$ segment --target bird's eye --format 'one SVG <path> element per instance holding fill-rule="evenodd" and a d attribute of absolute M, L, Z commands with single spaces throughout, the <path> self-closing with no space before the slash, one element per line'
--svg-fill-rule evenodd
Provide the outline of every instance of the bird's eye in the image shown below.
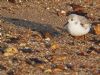
<path fill-rule="evenodd" d="M 80 23 L 82 27 L 83 25 L 84 27 L 83 23 Z"/>
<path fill-rule="evenodd" d="M 70 20 L 73 21 L 73 19 Z"/>

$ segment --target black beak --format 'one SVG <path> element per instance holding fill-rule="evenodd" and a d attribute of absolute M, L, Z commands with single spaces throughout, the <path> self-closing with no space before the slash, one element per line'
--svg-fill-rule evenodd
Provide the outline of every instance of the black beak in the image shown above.
<path fill-rule="evenodd" d="M 67 30 L 67 24 L 70 22 L 68 22 L 64 24 L 63 27 L 63 31 L 66 32 Z"/>

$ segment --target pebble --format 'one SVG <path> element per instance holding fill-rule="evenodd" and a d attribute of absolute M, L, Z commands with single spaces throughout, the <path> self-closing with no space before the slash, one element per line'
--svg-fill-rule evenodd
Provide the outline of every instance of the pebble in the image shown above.
<path fill-rule="evenodd" d="M 100 73 L 100 69 L 98 70 L 96 70 L 96 75 L 99 75 Z"/>
<path fill-rule="evenodd" d="M 65 16 L 66 15 L 66 11 L 64 10 L 60 10 L 62 11 L 58 11 L 57 14 L 59 16 Z"/>
<path fill-rule="evenodd" d="M 82 64 L 80 64 L 79 68 L 85 68 L 86 66 Z"/>
<path fill-rule="evenodd" d="M 46 63 L 44 61 L 37 58 L 28 58 L 30 59 L 26 60 L 26 64 L 27 63 L 30 65 L 41 64 Z"/>
<path fill-rule="evenodd" d="M 59 68 L 55 68 L 54 70 L 53 68 L 53 72 L 57 73 L 58 72 L 63 72 L 63 70 Z"/>
<path fill-rule="evenodd" d="M 94 53 L 95 52 L 99 54 L 100 52 L 100 47 L 96 48 L 97 47 L 90 47 L 87 51 L 87 53 L 92 53 L 90 52 Z"/>
<path fill-rule="evenodd" d="M 95 24 L 94 30 L 96 35 L 100 35 L 100 23 L 96 25 Z"/>
<path fill-rule="evenodd" d="M 86 56 L 88 55 L 84 52 L 77 51 L 76 54 L 80 56 Z"/>
<path fill-rule="evenodd" d="M 8 2 L 15 3 L 20 3 L 24 1 L 22 0 L 7 0 Z"/>
<path fill-rule="evenodd" d="M 5 48 L 0 47 L 0 52 L 3 53 L 4 53 Z"/>
<path fill-rule="evenodd" d="M 95 75 L 89 70 L 85 70 L 87 71 L 83 70 L 80 70 L 78 73 L 78 75 Z"/>
<path fill-rule="evenodd" d="M 96 49 L 94 47 L 90 47 L 87 51 L 87 53 L 90 53 Z"/>
<path fill-rule="evenodd" d="M 2 36 L 2 33 L 0 31 L 0 36 Z"/>
<path fill-rule="evenodd" d="M 0 71 L 5 70 L 6 70 L 6 66 L 5 68 L 1 63 L 0 66 Z"/>
<path fill-rule="evenodd" d="M 67 65 L 66 63 L 66 67 L 71 70 L 73 70 L 74 66 L 72 63 L 68 63 Z"/>
<path fill-rule="evenodd" d="M 58 66 L 55 64 L 51 64 L 51 68 L 56 68 Z"/>
<path fill-rule="evenodd" d="M 4 50 L 4 56 L 11 56 L 17 54 L 15 53 L 19 53 L 18 52 L 17 48 L 13 46 L 10 46 Z"/>
<path fill-rule="evenodd" d="M 48 10 L 50 10 L 50 7 L 45 8 Z"/>
<path fill-rule="evenodd" d="M 23 48 L 19 49 L 20 50 L 25 53 L 32 53 L 32 49 L 28 47 Z"/>
<path fill-rule="evenodd" d="M 15 63 L 19 62 L 18 61 L 18 59 L 14 57 L 13 59 L 12 57 L 12 62 Z"/>
<path fill-rule="evenodd" d="M 50 38 L 46 38 L 44 41 L 46 48 L 50 48 L 51 46 L 51 39 Z"/>
<path fill-rule="evenodd" d="M 7 72 L 7 75 L 14 75 L 14 72 L 11 70 Z"/>
<path fill-rule="evenodd" d="M 43 72 L 48 73 L 52 73 L 52 70 L 51 69 L 47 69 Z"/>
<path fill-rule="evenodd" d="M 19 39 L 18 37 L 9 37 L 6 41 L 6 43 L 17 43 Z"/>

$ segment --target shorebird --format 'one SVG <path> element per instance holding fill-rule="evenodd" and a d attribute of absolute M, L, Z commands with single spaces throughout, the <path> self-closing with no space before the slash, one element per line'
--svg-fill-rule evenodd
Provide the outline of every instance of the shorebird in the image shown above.
<path fill-rule="evenodd" d="M 85 17 L 80 15 L 74 14 L 70 14 L 68 17 L 68 22 L 65 24 L 64 29 L 68 31 L 68 33 L 72 35 L 73 36 L 81 36 L 86 34 L 90 31 L 91 25 L 90 21 Z"/>

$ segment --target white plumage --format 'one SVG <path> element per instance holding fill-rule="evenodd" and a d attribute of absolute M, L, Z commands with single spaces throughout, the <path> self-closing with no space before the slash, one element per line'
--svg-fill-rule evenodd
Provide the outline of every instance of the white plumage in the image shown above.
<path fill-rule="evenodd" d="M 91 25 L 87 18 L 86 18 L 83 16 L 78 15 L 74 14 L 72 14 L 68 16 L 68 21 L 67 26 L 66 24 L 64 28 L 67 29 L 68 32 L 73 36 L 81 36 L 86 34 L 90 31 Z"/>

